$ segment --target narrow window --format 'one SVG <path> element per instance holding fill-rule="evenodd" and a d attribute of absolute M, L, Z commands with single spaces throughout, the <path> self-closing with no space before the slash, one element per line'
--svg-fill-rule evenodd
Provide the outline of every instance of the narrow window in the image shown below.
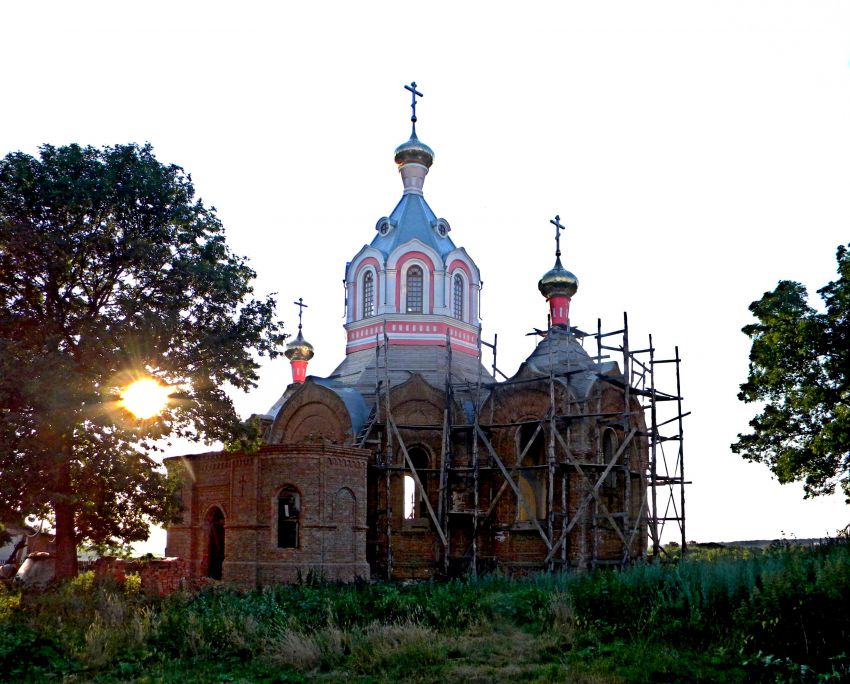
<path fill-rule="evenodd" d="M 606 428 L 603 433 L 602 446 L 602 452 L 603 464 L 607 465 L 611 462 L 619 447 L 619 443 L 618 436 L 615 430 L 611 428 Z M 610 488 L 617 488 L 617 474 L 616 470 L 612 469 L 607 476 L 604 485 Z"/>
<path fill-rule="evenodd" d="M 407 292 L 406 313 L 423 313 L 423 270 L 418 266 L 411 266 L 407 272 Z"/>
<path fill-rule="evenodd" d="M 277 544 L 278 548 L 298 548 L 299 544 L 300 495 L 293 488 L 284 488 L 278 496 L 278 537 Z"/>
<path fill-rule="evenodd" d="M 206 575 L 213 579 L 221 580 L 223 565 L 225 546 L 225 520 L 224 515 L 219 507 L 215 506 L 207 513 L 206 519 L 206 523 L 208 534 L 208 547 L 206 559 Z"/>
<path fill-rule="evenodd" d="M 410 475 L 404 475 L 404 517 L 409 520 L 425 518 L 427 514 L 427 508 L 424 502 L 425 494 L 417 490 L 414 478 Z M 427 480 L 428 454 L 421 448 L 414 447 L 407 451 L 422 486 L 427 490 L 428 485 Z"/>
<path fill-rule="evenodd" d="M 363 313 L 363 318 L 374 316 L 374 281 L 372 271 L 367 271 L 364 276 L 363 281 L 362 309 Z"/>
<path fill-rule="evenodd" d="M 454 275 L 453 290 L 453 314 L 456 319 L 463 320 L 464 308 L 464 287 L 463 278 L 458 274 Z"/>
<path fill-rule="evenodd" d="M 540 484 L 537 476 L 533 473 L 529 474 L 525 473 L 521 473 L 518 478 L 517 482 L 519 491 L 525 504 L 524 506 L 518 499 L 516 520 L 519 522 L 528 522 L 535 518 L 539 518 L 540 498 L 539 494 Z"/>
<path fill-rule="evenodd" d="M 526 507 L 517 501 L 516 518 L 518 522 L 530 521 L 534 517 L 541 519 L 546 516 L 546 508 L 548 476 L 545 437 L 544 430 L 537 430 L 538 423 L 524 423 L 517 432 L 517 455 L 519 470 L 518 486 L 520 493 L 525 501 Z"/>

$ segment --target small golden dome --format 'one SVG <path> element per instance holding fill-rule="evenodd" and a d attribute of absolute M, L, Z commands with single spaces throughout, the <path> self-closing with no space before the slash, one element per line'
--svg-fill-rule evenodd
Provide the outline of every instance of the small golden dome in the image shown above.
<path fill-rule="evenodd" d="M 572 297 L 578 289 L 578 279 L 574 274 L 564 268 L 561 263 L 560 257 L 557 257 L 555 265 L 552 269 L 543 275 L 538 284 L 539 290 L 547 300 L 553 296 Z"/>
<path fill-rule="evenodd" d="M 290 342 L 286 345 L 285 356 L 291 361 L 308 361 L 313 358 L 314 354 L 313 346 L 303 338 L 300 328 L 295 339 Z"/>
<path fill-rule="evenodd" d="M 396 148 L 395 153 L 395 162 L 400 166 L 409 163 L 418 163 L 424 165 L 427 169 L 432 165 L 434 158 L 434 154 L 430 147 L 419 141 L 414 130 L 410 139 Z"/>

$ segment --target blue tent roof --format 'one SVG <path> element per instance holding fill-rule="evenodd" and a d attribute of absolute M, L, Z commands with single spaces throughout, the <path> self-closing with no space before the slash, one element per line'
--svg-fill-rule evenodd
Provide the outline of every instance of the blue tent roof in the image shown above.
<path fill-rule="evenodd" d="M 377 249 L 387 256 L 398 246 L 415 239 L 432 248 L 443 258 L 456 248 L 449 235 L 441 236 L 435 228 L 439 220 L 421 195 L 413 193 L 405 193 L 389 217 L 389 221 L 393 228 L 385 235 L 378 234 L 371 243 L 371 247 Z"/>

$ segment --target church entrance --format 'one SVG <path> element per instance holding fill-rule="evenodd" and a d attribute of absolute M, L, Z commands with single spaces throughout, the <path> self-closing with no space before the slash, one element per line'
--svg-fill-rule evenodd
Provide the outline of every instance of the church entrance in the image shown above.
<path fill-rule="evenodd" d="M 225 518 L 222 511 L 219 507 L 215 506 L 208 511 L 206 518 L 206 523 L 208 543 L 207 553 L 206 574 L 207 577 L 218 580 L 222 579 L 222 569 L 224 557 L 225 529 Z"/>

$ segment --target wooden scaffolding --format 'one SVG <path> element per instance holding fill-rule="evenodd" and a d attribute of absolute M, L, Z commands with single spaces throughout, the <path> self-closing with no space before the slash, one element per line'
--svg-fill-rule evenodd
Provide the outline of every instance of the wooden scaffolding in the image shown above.
<path fill-rule="evenodd" d="M 604 333 L 599 320 L 596 333 L 569 330 L 595 361 L 616 360 L 621 374 L 597 374 L 599 381 L 613 385 L 622 395 L 622 405 L 617 411 L 589 410 L 585 402 L 558 400 L 559 390 L 577 369 L 550 367 L 549 378 L 510 381 L 496 366 L 496 343 L 481 343 L 493 350 L 492 380 L 480 372 L 476 383 L 453 379 L 451 340 L 446 338 L 443 424 L 399 425 L 393 415 L 387 333 L 376 339 L 375 405 L 354 443 L 375 453 L 370 467 L 371 495 L 376 503 L 370 509 L 368 555 L 375 575 L 394 578 L 393 482 L 403 474 L 412 477 L 438 548 L 431 570 L 434 575 L 476 574 L 505 564 L 507 570 L 591 568 L 606 565 L 624 565 L 644 555 L 654 559 L 664 552 L 661 539 L 678 541 L 686 553 L 683 422 L 679 347 L 670 358 L 658 358 L 651 334 L 647 346 L 635 349 L 630 345 L 628 319 L 624 313 L 622 328 Z M 498 533 L 493 516 L 504 497 L 510 498 L 542 542 L 546 555 L 530 563 L 504 561 L 487 554 L 488 540 Z M 491 412 L 484 416 L 484 398 L 496 389 L 523 382 L 548 385 L 549 406 L 544 417 L 513 423 L 495 423 Z M 584 423 L 617 428 L 623 439 L 603 458 L 582 459 L 574 452 L 570 430 Z M 415 466 L 402 433 L 423 431 L 440 432 L 440 453 L 434 468 Z M 531 436 L 517 457 L 510 459 L 493 445 L 494 430 L 525 429 Z M 546 481 L 544 516 L 523 493 L 519 474 L 532 469 Z M 545 438 L 545 464 L 523 465 L 525 454 L 542 431 Z M 619 539 L 620 552 L 615 559 L 599 554 L 600 530 Z M 638 467 L 629 454 L 638 439 L 647 456 Z M 460 402 L 472 408 L 460 422 L 452 408 Z M 616 498 L 602 495 L 612 481 L 620 491 Z M 463 444 L 464 458 L 457 458 L 458 445 Z M 575 535 L 581 548 L 570 548 Z M 635 421 L 638 411 L 644 419 Z"/>

